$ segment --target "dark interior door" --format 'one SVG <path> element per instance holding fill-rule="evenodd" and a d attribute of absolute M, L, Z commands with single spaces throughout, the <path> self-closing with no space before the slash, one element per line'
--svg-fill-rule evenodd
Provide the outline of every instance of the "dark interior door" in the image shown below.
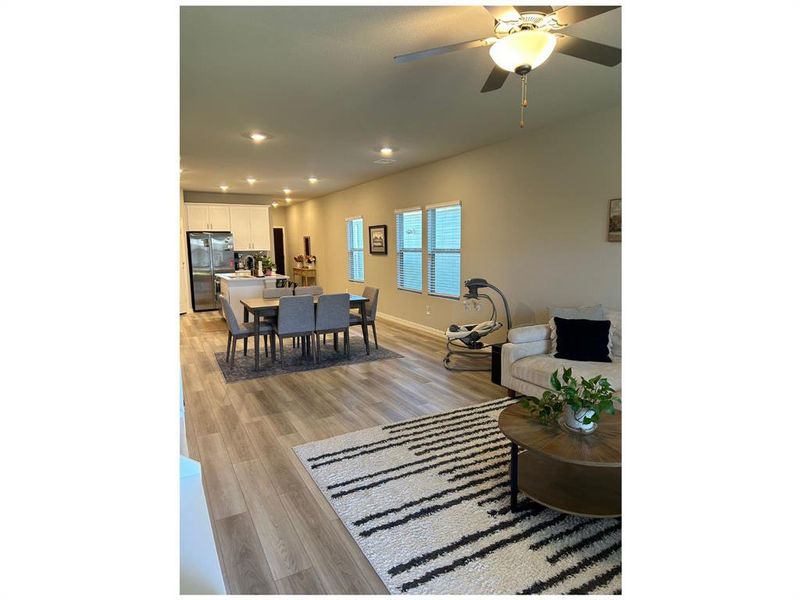
<path fill-rule="evenodd" d="M 287 275 L 285 268 L 284 243 L 284 232 L 283 228 L 273 228 L 273 254 L 277 273 Z"/>

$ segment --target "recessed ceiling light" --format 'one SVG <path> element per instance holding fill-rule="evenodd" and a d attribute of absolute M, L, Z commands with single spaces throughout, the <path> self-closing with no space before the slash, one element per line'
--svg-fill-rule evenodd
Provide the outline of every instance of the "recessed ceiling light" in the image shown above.
<path fill-rule="evenodd" d="M 248 184 L 253 185 L 257 181 L 255 178 L 249 177 L 246 180 Z"/>
<path fill-rule="evenodd" d="M 292 190 L 288 188 L 285 188 L 282 190 L 284 194 L 290 194 Z"/>
<path fill-rule="evenodd" d="M 392 155 L 394 151 L 391 147 L 384 147 L 380 149 L 380 154 L 383 156 L 387 156 L 387 157 Z"/>
<path fill-rule="evenodd" d="M 318 183 L 318 178 L 312 176 L 308 178 L 309 183 L 314 184 Z"/>
<path fill-rule="evenodd" d="M 219 187 L 222 191 L 223 192 L 227 192 L 227 191 L 229 188 L 229 186 L 227 185 L 220 185 Z"/>
<path fill-rule="evenodd" d="M 277 207 L 278 206 L 278 202 L 277 201 L 273 201 L 272 204 L 273 207 Z"/>
<path fill-rule="evenodd" d="M 285 200 L 287 203 L 291 203 L 292 202 L 292 198 L 288 197 L 286 197 Z"/>
<path fill-rule="evenodd" d="M 263 133 L 255 131 L 245 135 L 254 142 L 259 143 L 269 139 L 269 136 Z"/>

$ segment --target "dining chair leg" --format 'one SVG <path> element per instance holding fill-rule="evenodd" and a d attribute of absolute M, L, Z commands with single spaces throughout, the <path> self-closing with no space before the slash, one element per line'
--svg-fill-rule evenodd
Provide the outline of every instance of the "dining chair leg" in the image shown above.
<path fill-rule="evenodd" d="M 235 362 L 235 357 L 236 347 L 238 339 L 235 337 L 233 337 L 232 342 L 231 361 L 230 359 L 231 365 L 232 366 L 233 366 Z"/>
<path fill-rule="evenodd" d="M 349 361 L 350 357 L 350 344 L 349 327 L 344 333 L 344 337 L 345 351 L 346 357 Z"/>
<path fill-rule="evenodd" d="M 323 334 L 323 345 L 326 345 L 327 343 L 327 334 Z"/>
<path fill-rule="evenodd" d="M 267 357 L 270 355 L 269 344 L 269 334 L 264 333 L 266 334 L 263 335 L 263 340 L 265 357 Z"/>
<path fill-rule="evenodd" d="M 249 338 L 245 336 L 244 341 L 244 348 L 243 355 L 246 356 L 247 356 L 248 343 Z"/>
<path fill-rule="evenodd" d="M 279 339 L 280 353 L 280 364 L 282 368 L 284 365 L 284 354 L 283 341 L 283 337 L 279 336 L 278 341 Z"/>
<path fill-rule="evenodd" d="M 271 348 L 272 362 L 274 363 L 276 360 L 276 342 L 275 335 L 274 331 L 270 333 L 271 344 Z"/>
<path fill-rule="evenodd" d="M 316 352 L 315 361 L 317 365 L 319 364 L 320 360 L 320 336 L 321 335 L 317 334 L 315 335 L 316 339 Z"/>
<path fill-rule="evenodd" d="M 229 330 L 227 342 L 226 357 L 226 362 L 230 362 L 230 355 L 231 347 L 232 335 L 230 331 Z"/>
<path fill-rule="evenodd" d="M 378 348 L 377 335 L 376 328 L 376 324 L 373 320 L 372 327 L 373 334 L 376 350 Z"/>
<path fill-rule="evenodd" d="M 338 332 L 334 332 L 333 335 L 333 344 L 334 350 L 338 352 Z"/>

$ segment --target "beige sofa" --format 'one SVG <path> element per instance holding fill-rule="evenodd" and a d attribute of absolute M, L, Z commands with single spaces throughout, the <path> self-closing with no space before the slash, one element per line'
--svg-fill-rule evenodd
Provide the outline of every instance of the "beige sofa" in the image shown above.
<path fill-rule="evenodd" d="M 561 368 L 572 368 L 573 375 L 579 380 L 581 376 L 588 378 L 600 375 L 606 378 L 620 397 L 622 388 L 621 375 L 621 311 L 601 308 L 605 319 L 611 320 L 611 349 L 612 363 L 576 361 L 555 358 L 551 352 L 553 334 L 550 324 L 533 325 L 515 328 L 508 332 L 509 342 L 502 346 L 501 363 L 501 384 L 513 392 L 525 395 L 541 396 L 542 392 L 550 388 L 549 381 L 552 372 Z"/>

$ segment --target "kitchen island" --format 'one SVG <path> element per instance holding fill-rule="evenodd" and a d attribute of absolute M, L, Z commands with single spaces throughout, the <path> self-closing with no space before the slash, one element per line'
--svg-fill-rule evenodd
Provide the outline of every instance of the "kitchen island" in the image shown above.
<path fill-rule="evenodd" d="M 247 298 L 261 297 L 264 288 L 275 288 L 278 280 L 289 280 L 286 275 L 275 274 L 270 276 L 260 277 L 230 273 L 216 275 L 220 285 L 220 295 L 227 298 L 231 306 L 241 320 L 243 320 L 242 306 L 240 300 Z"/>

